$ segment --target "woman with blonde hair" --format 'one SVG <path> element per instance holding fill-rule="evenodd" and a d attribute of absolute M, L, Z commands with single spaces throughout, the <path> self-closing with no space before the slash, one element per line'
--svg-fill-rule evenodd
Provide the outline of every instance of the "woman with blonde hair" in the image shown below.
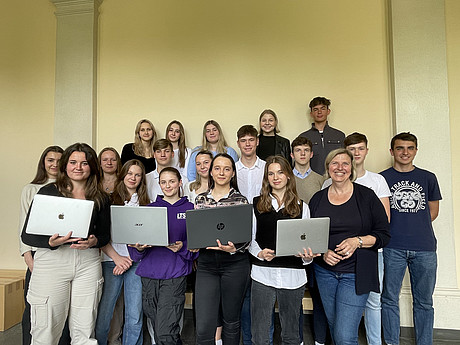
<path fill-rule="evenodd" d="M 146 119 L 142 119 L 136 124 L 135 132 L 134 143 L 129 143 L 123 146 L 121 157 L 121 163 L 124 164 L 129 160 L 134 159 L 141 161 L 145 168 L 146 174 L 154 170 L 156 166 L 154 157 L 153 156 L 153 146 L 157 138 L 157 134 L 154 126 L 152 122 Z"/>
<path fill-rule="evenodd" d="M 231 156 L 234 162 L 238 161 L 238 156 L 235 150 L 228 146 L 223 133 L 220 125 L 214 120 L 209 120 L 203 125 L 202 145 L 194 148 L 188 165 L 187 172 L 187 177 L 189 181 L 193 181 L 196 177 L 196 173 L 195 158 L 199 151 L 204 149 L 210 151 L 214 156 L 219 153 L 226 153 Z"/>
<path fill-rule="evenodd" d="M 302 300 L 307 280 L 305 265 L 310 264 L 318 254 L 313 254 L 310 248 L 304 250 L 296 256 L 276 257 L 274 250 L 276 246 L 276 235 L 277 221 L 284 219 L 302 219 L 311 217 L 308 206 L 300 200 L 296 191 L 295 178 L 289 162 L 282 156 L 269 156 L 266 161 L 263 182 L 260 196 L 254 198 L 254 209 L 253 238 L 251 243 L 250 252 L 256 259 L 252 260 L 251 276 L 252 280 L 251 299 L 251 328 L 253 345 L 268 344 L 270 340 L 273 309 L 277 300 L 281 325 L 281 335 L 283 344 L 299 344 L 304 341 L 299 336 L 299 322 Z"/>
<path fill-rule="evenodd" d="M 57 344 L 67 317 L 73 344 L 98 344 L 92 336 L 96 319 L 97 309 L 103 282 L 99 253 L 99 249 L 110 241 L 110 208 L 109 197 L 100 188 L 99 182 L 100 178 L 97 154 L 88 144 L 76 143 L 67 148 L 60 159 L 57 179 L 55 183 L 49 184 L 39 190 L 38 194 L 95 201 L 87 238 L 72 238 L 72 231 L 63 237 L 56 233 L 51 236 L 27 234 L 27 219 L 21 236 L 24 243 L 38 248 L 35 257 L 34 268 L 27 297 L 31 307 L 32 328 L 31 326 L 32 344 Z"/>
<path fill-rule="evenodd" d="M 197 170 L 196 180 L 188 183 L 184 186 L 184 194 L 189 198 L 190 202 L 194 203 L 196 196 L 208 190 L 209 178 L 209 170 L 211 162 L 213 158 L 213 154 L 207 150 L 202 150 L 197 153 L 195 158 L 196 172 Z"/>
<path fill-rule="evenodd" d="M 260 131 L 259 140 L 259 144 L 257 148 L 257 156 L 264 161 L 268 157 L 274 155 L 282 155 L 288 162 L 292 162 L 290 157 L 291 151 L 290 143 L 288 139 L 278 135 L 279 131 L 278 126 L 278 118 L 275 112 L 270 109 L 266 109 L 260 114 L 259 119 Z"/>
<path fill-rule="evenodd" d="M 182 124 L 176 120 L 172 120 L 166 128 L 165 138 L 171 142 L 173 146 L 174 155 L 171 164 L 171 166 L 176 168 L 180 173 L 183 177 L 187 178 L 187 169 L 189 161 L 191 154 L 191 148 L 186 147 L 186 143 L 185 130 Z"/>

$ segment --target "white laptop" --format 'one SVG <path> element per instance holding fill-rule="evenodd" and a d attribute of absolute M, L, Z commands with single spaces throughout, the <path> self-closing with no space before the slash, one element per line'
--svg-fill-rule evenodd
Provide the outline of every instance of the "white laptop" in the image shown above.
<path fill-rule="evenodd" d="M 322 218 L 294 219 L 285 219 L 277 221 L 276 248 L 275 252 L 276 256 L 289 256 L 298 254 L 299 252 L 303 252 L 303 248 L 307 249 L 311 248 L 313 253 L 324 253 L 328 250 L 329 230 L 330 219 L 327 217 Z"/>
<path fill-rule="evenodd" d="M 79 238 L 87 238 L 94 205 L 94 201 L 45 195 L 40 194 L 36 194 L 33 200 L 27 225 L 26 233 L 31 234 L 52 236 L 57 233 L 61 236 L 65 236 L 72 230 L 72 237 Z"/>
<path fill-rule="evenodd" d="M 216 239 L 220 240 L 222 244 L 227 244 L 230 240 L 233 244 L 248 242 L 251 240 L 252 231 L 253 207 L 251 204 L 238 205 L 223 207 L 205 208 L 186 211 L 187 241 L 187 245 L 189 249 L 204 248 L 211 246 L 217 246 Z"/>
<path fill-rule="evenodd" d="M 141 244 L 159 246 L 165 246 L 169 245 L 168 238 L 168 228 L 167 207 L 157 207 L 141 206 L 137 207 L 123 206 L 119 206 L 111 205 L 111 230 L 112 242 L 116 243 L 133 244 L 137 243 Z"/>

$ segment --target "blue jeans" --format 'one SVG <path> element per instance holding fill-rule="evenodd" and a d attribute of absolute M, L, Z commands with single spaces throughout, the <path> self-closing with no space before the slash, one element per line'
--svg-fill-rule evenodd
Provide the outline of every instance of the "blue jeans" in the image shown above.
<path fill-rule="evenodd" d="M 418 345 L 432 344 L 434 318 L 433 299 L 432 297 L 436 282 L 437 260 L 437 256 L 435 251 L 413 251 L 384 248 L 384 263 L 386 268 L 384 278 L 384 286 L 382 296 L 382 319 L 385 341 L 389 344 L 399 344 L 400 326 L 399 303 L 399 296 L 406 269 L 408 266 L 410 276 L 411 288 L 413 300 L 413 315 L 415 331 L 416 343 Z"/>
<path fill-rule="evenodd" d="M 345 345 L 351 344 L 358 345 L 358 331 L 359 325 L 369 294 L 357 295 L 355 285 L 355 273 L 338 273 L 325 269 L 318 265 L 314 264 L 316 278 L 324 309 L 327 317 L 331 335 L 335 345 Z"/>
<path fill-rule="evenodd" d="M 138 263 L 133 263 L 132 267 L 122 275 L 116 276 L 112 272 L 116 264 L 112 261 L 102 262 L 102 267 L 104 282 L 102 297 L 99 304 L 97 322 L 96 320 L 95 335 L 99 345 L 106 345 L 114 308 L 123 286 L 124 288 L 125 314 L 125 322 L 123 332 L 123 344 L 142 345 L 142 289 L 141 278 L 135 274 Z"/>
<path fill-rule="evenodd" d="M 368 298 L 366 305 L 365 314 L 365 325 L 366 331 L 367 341 L 369 345 L 381 345 L 382 340 L 381 323 L 381 294 L 371 291 Z M 383 252 L 379 251 L 378 254 L 378 267 L 379 281 L 380 291 L 382 291 L 383 287 L 384 264 L 383 259 Z"/>

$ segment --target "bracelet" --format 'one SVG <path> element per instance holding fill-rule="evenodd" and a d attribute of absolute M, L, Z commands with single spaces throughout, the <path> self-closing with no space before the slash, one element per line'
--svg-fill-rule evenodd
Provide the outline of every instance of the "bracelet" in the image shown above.
<path fill-rule="evenodd" d="M 357 236 L 358 242 L 359 242 L 358 247 L 359 248 L 361 249 L 363 246 L 363 241 L 361 237 L 359 236 Z"/>

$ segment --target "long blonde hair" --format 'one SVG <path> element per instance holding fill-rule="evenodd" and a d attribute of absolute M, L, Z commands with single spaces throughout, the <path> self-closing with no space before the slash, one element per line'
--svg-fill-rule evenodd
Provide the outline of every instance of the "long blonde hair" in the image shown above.
<path fill-rule="evenodd" d="M 201 176 L 197 171 L 195 181 L 190 184 L 189 187 L 190 191 L 194 191 L 200 189 L 202 185 Z M 213 158 L 212 152 L 211 152 L 207 150 L 202 150 L 198 152 L 195 158 L 195 165 L 196 163 L 196 158 L 200 155 L 208 155 L 211 161 Z M 208 172 L 208 180 L 209 178 L 209 170 Z"/>
<path fill-rule="evenodd" d="M 211 150 L 211 149 L 210 145 L 206 138 L 206 128 L 208 125 L 212 125 L 216 127 L 219 132 L 219 138 L 217 144 L 217 153 L 226 153 L 227 151 L 226 149 L 228 145 L 227 144 L 223 133 L 220 125 L 214 120 L 209 120 L 204 124 L 203 128 L 202 147 L 202 149 Z"/>
<path fill-rule="evenodd" d="M 142 144 L 142 139 L 141 139 L 139 134 L 140 130 L 142 124 L 145 123 L 149 124 L 152 129 L 153 134 L 152 138 L 149 143 L 149 146 L 151 155 L 153 155 L 153 146 L 156 140 L 157 136 L 157 134 L 154 126 L 152 122 L 147 119 L 141 119 L 137 124 L 135 130 L 135 134 L 133 146 L 133 150 L 136 155 L 140 156 L 145 157 L 144 148 Z"/>
<path fill-rule="evenodd" d="M 271 195 L 272 191 L 272 188 L 269 183 L 268 178 L 268 169 L 271 164 L 277 163 L 281 166 L 281 171 L 285 174 L 288 180 L 287 181 L 286 190 L 284 194 L 284 200 L 277 200 L 281 203 L 284 203 L 283 213 L 292 218 L 297 217 L 302 211 L 302 206 L 300 203 L 300 199 L 296 190 L 296 186 L 295 177 L 289 162 L 283 157 L 278 155 L 276 156 L 269 156 L 266 160 L 260 198 L 256 209 L 261 213 L 267 213 L 273 211 Z"/>

